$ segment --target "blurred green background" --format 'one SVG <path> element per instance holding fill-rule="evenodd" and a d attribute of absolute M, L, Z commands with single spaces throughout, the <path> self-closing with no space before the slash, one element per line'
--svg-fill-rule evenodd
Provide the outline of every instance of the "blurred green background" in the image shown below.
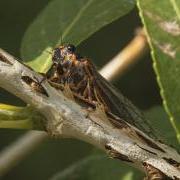
<path fill-rule="evenodd" d="M 35 179 L 48 179 L 55 173 L 62 170 L 78 160 L 95 151 L 95 148 L 88 144 L 76 140 L 66 139 L 60 140 L 48 139 L 38 147 L 27 157 L 7 174 L 3 179 L 24 179 L 28 180 Z M 110 60 L 114 56 L 124 47 L 125 47 L 134 36 L 135 30 L 142 25 L 141 24 L 138 13 L 136 8 L 127 15 L 105 27 L 96 33 L 84 42 L 79 45 L 78 50 L 81 54 L 91 58 L 98 68 Z M 0 0 L 0 47 L 17 57 L 20 58 L 20 47 L 22 38 L 28 26 L 42 9 L 46 6 L 48 0 L 28 1 L 18 0 L 14 1 L 10 0 Z M 152 107 L 161 103 L 161 101 L 158 88 L 152 67 L 151 57 L 148 53 L 139 63 L 130 70 L 120 79 L 114 83 L 121 91 L 126 96 L 137 106 L 144 111 Z M 26 132 L 22 130 L 0 129 L 0 151 L 9 144 L 16 140 L 17 138 Z M 20 100 L 1 89 L 0 90 L 0 102 L 3 103 L 18 105 L 24 105 L 24 103 Z M 120 169 L 121 164 L 118 161 Z"/>

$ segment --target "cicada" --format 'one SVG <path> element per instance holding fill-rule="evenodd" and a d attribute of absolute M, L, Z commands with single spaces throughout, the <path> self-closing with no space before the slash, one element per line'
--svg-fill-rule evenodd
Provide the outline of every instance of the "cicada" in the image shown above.
<path fill-rule="evenodd" d="M 87 107 L 96 108 L 97 104 L 100 103 L 103 105 L 106 113 L 114 124 L 118 124 L 119 121 L 123 121 L 128 123 L 149 134 L 153 134 L 151 126 L 147 123 L 144 117 L 140 111 L 125 97 L 121 93 L 116 90 L 116 88 L 100 75 L 90 59 L 82 56 L 76 52 L 76 47 L 70 43 L 66 45 L 62 45 L 54 49 L 52 55 L 52 60 L 53 64 L 47 73 L 47 78 L 51 84 L 55 87 L 62 87 L 62 90 L 64 85 L 68 85 L 74 96 L 76 100 L 83 102 Z"/>

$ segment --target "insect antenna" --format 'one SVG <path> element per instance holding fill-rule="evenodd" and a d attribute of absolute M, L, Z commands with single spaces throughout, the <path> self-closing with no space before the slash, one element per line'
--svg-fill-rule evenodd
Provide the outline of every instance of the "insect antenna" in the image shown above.
<path fill-rule="evenodd" d="M 60 41 L 60 45 L 63 45 L 63 40 L 62 36 L 63 36 L 61 32 Z"/>
<path fill-rule="evenodd" d="M 60 43 L 60 45 L 65 45 L 66 43 L 65 38 L 61 30 Z"/>

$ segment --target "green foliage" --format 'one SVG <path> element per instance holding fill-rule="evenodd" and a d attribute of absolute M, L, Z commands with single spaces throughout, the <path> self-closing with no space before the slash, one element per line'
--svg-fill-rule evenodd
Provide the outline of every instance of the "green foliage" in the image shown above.
<path fill-rule="evenodd" d="M 42 72 L 47 70 L 50 64 L 50 57 L 51 55 L 47 53 L 47 49 L 49 51 L 56 46 L 62 44 L 61 40 L 64 42 L 71 43 L 77 45 L 84 40 L 104 26 L 110 23 L 120 17 L 124 15 L 134 7 L 134 0 L 113 0 L 115 1 L 107 0 L 80 0 L 76 1 L 72 0 L 54 0 L 49 3 L 46 7 L 29 27 L 23 39 L 22 44 L 21 52 L 23 59 L 30 60 L 29 65 L 37 71 Z"/>
<path fill-rule="evenodd" d="M 51 55 L 47 52 L 61 43 L 61 38 L 64 43 L 72 43 L 76 45 L 82 45 L 85 40 L 91 41 L 90 36 L 104 27 L 116 20 L 130 11 L 134 6 L 133 0 L 73 0 L 55 0 L 47 2 L 43 0 L 25 5 L 22 0 L 18 0 L 15 2 L 11 2 L 13 7 L 8 8 L 12 15 L 2 8 L 0 18 L 4 16 L 8 17 L 1 21 L 2 25 L 0 29 L 1 34 L 6 34 L 0 38 L 0 42 L 7 40 L 8 47 L 12 47 L 18 51 L 20 47 L 13 47 L 20 42 L 17 38 L 22 39 L 21 50 L 21 54 L 26 63 L 39 72 L 45 72 L 50 65 L 50 59 Z M 180 73 L 180 51 L 179 47 L 180 41 L 179 37 L 180 31 L 180 13 L 179 9 L 180 5 L 179 1 L 172 0 L 162 1 L 152 0 L 146 1 L 142 0 L 138 0 L 138 5 L 142 20 L 146 28 L 151 47 L 155 70 L 160 87 L 165 108 L 176 131 L 175 133 L 170 124 L 169 118 L 160 105 L 145 111 L 145 116 L 149 119 L 153 127 L 157 128 L 161 137 L 161 135 L 165 137 L 169 144 L 172 144 L 178 148 L 178 143 L 175 136 L 179 136 L 180 126 L 178 119 L 180 116 L 180 85 L 179 81 Z M 57 142 L 52 145 L 52 140 L 46 144 L 35 158 L 26 162 L 27 169 L 24 167 L 25 161 L 18 174 L 22 174 L 22 168 L 25 174 L 23 178 L 30 179 L 31 174 L 36 174 L 36 178 L 41 179 L 47 178 L 50 173 L 59 172 L 51 179 L 120 179 L 124 180 L 141 179 L 139 173 L 132 168 L 121 164 L 117 161 L 111 160 L 106 158 L 102 155 L 96 155 L 89 153 L 91 146 L 71 140 L 62 140 Z M 0 128 L 7 128 L 36 129 L 41 129 L 40 123 L 43 118 L 32 107 L 19 107 L 0 104 Z M 42 4 L 47 7 L 36 16 L 38 3 Z M 142 93 L 132 91 L 130 96 L 137 96 L 137 99 L 142 99 Z M 148 75 L 144 73 L 150 67 L 146 67 L 143 72 L 142 68 L 138 70 L 147 78 L 149 83 Z M 133 78 L 132 82 L 134 83 L 134 79 L 138 79 L 137 73 L 132 75 L 126 82 Z M 148 97 L 143 97 L 147 104 L 154 96 L 148 95 Z M 133 88 L 133 86 L 121 87 L 126 92 Z M 95 57 L 101 54 L 105 54 L 104 50 L 99 49 Z M 132 22 L 126 19 L 127 31 Z M 109 40 L 106 45 L 102 44 L 102 47 L 108 46 L 108 50 L 116 47 L 109 47 Z M 136 85 L 143 89 L 144 84 L 136 82 Z M 29 26 L 23 37 L 25 24 Z M 120 33 L 122 26 L 115 27 Z M 17 24 L 23 24 L 19 30 Z M 123 37 L 117 37 L 121 43 Z M 115 35 L 110 32 L 108 35 L 112 37 Z M 42 160 L 47 162 L 39 165 Z M 9 98 L 7 103 L 11 102 L 11 98 Z M 32 23 L 32 17 L 36 18 Z M 11 32 L 9 36 L 7 29 Z M 103 35 L 101 39 L 106 39 Z M 6 46 L 1 46 L 7 50 Z M 59 151 L 57 148 L 60 143 Z M 34 162 L 38 163 L 36 167 Z M 8 134 L 12 135 L 9 130 Z M 22 15 L 18 15 L 21 11 Z M 84 159 L 80 160 L 84 155 Z M 51 158 L 48 157 L 51 153 Z M 30 173 L 28 177 L 27 173 Z M 126 39 L 130 40 L 125 36 Z"/>
<path fill-rule="evenodd" d="M 180 87 L 179 79 L 180 75 L 180 47 L 179 49 L 180 41 L 180 8 L 179 10 L 180 5 L 180 1 L 170 0 L 165 1 L 149 0 L 150 1 L 139 0 L 138 3 L 141 17 L 147 31 L 147 33 L 151 47 L 153 60 L 154 60 L 154 67 L 157 77 L 158 82 L 161 90 L 161 95 L 163 99 L 163 103 L 166 110 L 170 118 L 171 123 L 172 123 L 175 130 L 176 130 L 177 136 L 180 142 L 180 123 L 179 119 L 180 115 L 180 95 L 179 97 Z"/>

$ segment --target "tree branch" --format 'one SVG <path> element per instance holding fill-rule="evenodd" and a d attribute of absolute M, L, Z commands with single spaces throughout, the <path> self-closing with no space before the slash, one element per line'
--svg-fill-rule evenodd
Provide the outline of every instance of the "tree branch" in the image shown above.
<path fill-rule="evenodd" d="M 44 123 L 46 130 L 51 136 L 60 137 L 71 137 L 83 140 L 96 146 L 110 154 L 111 157 L 117 158 L 135 166 L 148 173 L 156 170 L 158 173 L 169 176 L 173 179 L 180 178 L 179 164 L 180 158 L 179 154 L 173 149 L 159 142 L 152 139 L 136 128 L 129 124 L 127 125 L 143 136 L 139 138 L 124 131 L 124 128 L 118 128 L 113 126 L 108 120 L 101 106 L 94 111 L 89 112 L 73 101 L 73 99 L 68 98 L 60 91 L 58 91 L 52 87 L 50 85 L 47 81 L 43 81 L 42 84 L 39 84 L 43 77 L 29 68 L 19 62 L 13 57 L 4 51 L 0 49 L 0 86 L 20 98 L 27 103 L 31 105 L 44 115 L 46 119 Z"/>
<path fill-rule="evenodd" d="M 134 64 L 140 59 L 137 58 L 141 56 L 146 53 L 147 45 L 148 47 L 147 42 L 143 29 L 138 29 L 138 31 L 136 35 L 132 41 L 114 58 L 106 65 L 100 70 L 100 72 L 107 80 L 111 81 L 115 79 L 123 74 Z M 7 147 L 6 148 L 0 155 L 0 176 L 4 175 L 6 173 L 14 166 L 26 156 L 24 155 L 28 155 L 32 149 L 33 148 L 34 148 L 38 145 L 37 142 L 41 143 L 42 142 L 47 138 L 47 134 L 41 131 L 29 131 L 23 135 L 15 142 Z M 17 150 L 17 144 L 23 151 L 23 153 L 20 152 L 22 151 Z M 31 148 L 29 150 L 28 148 L 30 143 L 31 144 Z M 23 141 L 23 143 L 19 143 L 19 141 Z M 34 134 L 32 133 L 35 132 Z M 28 138 L 29 135 L 29 140 Z"/>
<path fill-rule="evenodd" d="M 109 81 L 114 79 L 125 73 L 127 69 L 137 62 L 139 60 L 138 57 L 142 56 L 147 48 L 147 41 L 142 29 L 139 29 L 134 38 L 126 48 L 122 51 L 106 65 L 100 70 L 100 73 Z M 47 133 L 45 133 L 41 131 L 29 131 L 16 140 L 17 141 L 7 147 L 0 154 L 0 176 L 1 176 L 7 172 L 27 155 L 32 151 L 32 149 L 39 145 L 37 142 L 41 143 L 42 142 L 47 138 Z M 21 150 L 20 152 L 18 148 L 22 149 Z M 24 142 L 22 143 L 18 143 L 22 141 Z M 27 148 L 30 146 L 32 148 Z"/>

